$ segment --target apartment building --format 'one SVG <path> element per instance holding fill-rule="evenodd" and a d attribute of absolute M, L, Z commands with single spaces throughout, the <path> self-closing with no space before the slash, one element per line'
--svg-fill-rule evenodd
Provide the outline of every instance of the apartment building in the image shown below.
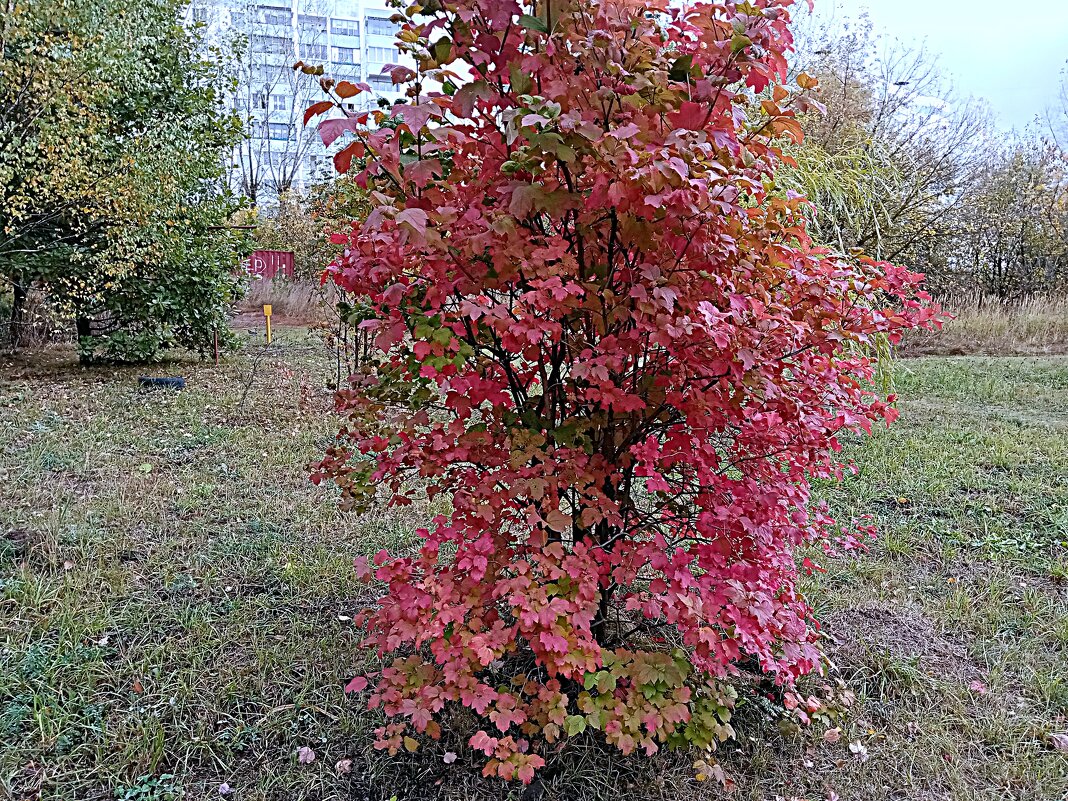
<path fill-rule="evenodd" d="M 248 123 L 248 137 L 235 149 L 229 169 L 231 185 L 257 203 L 272 204 L 280 193 L 302 190 L 333 175 L 332 153 L 323 146 L 313 127 L 303 126 L 303 110 L 324 97 L 316 79 L 293 70 L 294 61 L 323 65 L 330 78 L 368 83 L 372 92 L 355 97 L 349 107 L 356 110 L 401 98 L 385 69 L 387 65 L 408 62 L 395 47 L 396 25 L 389 20 L 394 13 L 383 0 L 192 0 L 186 11 L 186 23 L 202 28 L 205 42 L 231 61 L 235 84 L 228 102 Z"/>

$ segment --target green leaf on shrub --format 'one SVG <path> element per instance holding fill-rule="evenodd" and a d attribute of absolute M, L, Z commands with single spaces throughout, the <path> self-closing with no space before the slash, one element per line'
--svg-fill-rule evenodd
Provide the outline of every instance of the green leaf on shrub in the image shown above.
<path fill-rule="evenodd" d="M 519 25 L 531 30 L 536 30 L 545 33 L 549 32 L 546 23 L 541 19 L 528 15 L 522 15 L 519 19 Z"/>
<path fill-rule="evenodd" d="M 585 717 L 581 715 L 570 715 L 565 719 L 564 726 L 565 730 L 569 736 L 575 736 L 585 731 L 587 725 Z"/>

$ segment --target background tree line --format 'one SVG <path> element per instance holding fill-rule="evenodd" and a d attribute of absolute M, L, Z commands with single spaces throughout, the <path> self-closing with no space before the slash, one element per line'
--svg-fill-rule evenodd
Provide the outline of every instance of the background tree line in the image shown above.
<path fill-rule="evenodd" d="M 233 270 L 245 245 L 227 223 L 238 204 L 222 180 L 224 160 L 241 134 L 241 121 L 220 101 L 225 77 L 206 57 L 195 34 L 180 25 L 181 0 L 5 0 L 0 39 L 0 276 L 9 286 L 10 342 L 20 345 L 29 329 L 24 310 L 31 290 L 46 296 L 54 319 L 76 320 L 83 358 L 152 359 L 172 345 L 208 350 L 217 331 L 226 339 L 225 315 L 240 290 Z"/>
<path fill-rule="evenodd" d="M 786 148 L 797 164 L 782 177 L 785 186 L 807 195 L 813 203 L 812 229 L 820 242 L 843 253 L 859 247 L 878 258 L 906 265 L 927 275 L 928 290 L 953 306 L 1059 296 L 1068 292 L 1068 81 L 1062 85 L 1059 103 L 1031 131 L 1007 134 L 997 129 L 983 104 L 957 95 L 926 50 L 888 43 L 878 50 L 870 46 L 878 35 L 865 17 L 834 28 L 799 27 L 794 77 L 802 72 L 818 77 L 820 106 L 803 115 L 804 142 Z M 292 243 L 299 277 L 316 277 L 332 251 L 321 235 L 332 190 L 326 184 L 306 197 L 290 191 L 276 208 L 261 214 L 257 238 L 266 248 Z"/>
<path fill-rule="evenodd" d="M 813 228 L 821 242 L 843 251 L 858 247 L 879 258 L 901 263 L 926 273 L 928 290 L 955 305 L 992 299 L 1007 302 L 1068 292 L 1068 182 L 1064 136 L 1068 91 L 1061 89 L 1062 106 L 1051 110 L 1047 120 L 1025 133 L 1006 135 L 995 128 L 984 106 L 956 96 L 928 52 L 890 43 L 878 55 L 870 45 L 875 35 L 869 22 L 863 18 L 837 30 L 801 29 L 795 65 L 820 79 L 819 97 L 827 112 L 814 111 L 804 117 L 805 142 L 789 150 L 797 165 L 789 175 L 790 184 L 814 201 Z"/>
<path fill-rule="evenodd" d="M 295 250 L 298 278 L 313 279 L 337 251 L 325 235 L 343 220 L 359 219 L 367 198 L 355 187 L 331 180 L 302 197 L 282 178 L 269 183 L 279 198 L 277 206 L 257 208 L 263 176 L 242 173 L 236 182 L 231 170 L 263 159 L 241 150 L 251 112 L 240 105 L 227 109 L 226 96 L 240 98 L 253 68 L 237 30 L 231 53 L 214 52 L 179 21 L 183 0 L 1 0 L 4 12 L 0 25 L 0 269 L 10 344 L 19 345 L 31 327 L 25 311 L 32 293 L 47 297 L 51 319 L 76 321 L 83 357 L 152 359 L 173 345 L 208 350 L 217 331 L 227 336 L 226 316 L 242 293 L 234 268 L 252 246 Z M 981 105 L 955 96 L 927 52 L 893 45 L 873 50 L 871 25 L 863 19 L 832 30 L 800 29 L 795 69 L 820 77 L 820 108 L 803 116 L 804 141 L 787 149 L 797 165 L 784 176 L 785 184 L 813 200 L 813 231 L 821 242 L 844 253 L 854 247 L 927 273 L 929 290 L 957 305 L 992 299 L 1005 302 L 1064 294 L 1068 286 L 1068 85 L 1042 126 L 1020 136 L 999 134 Z M 236 222 L 256 228 L 249 238 L 233 227 Z M 288 110 L 299 117 L 301 101 Z"/>

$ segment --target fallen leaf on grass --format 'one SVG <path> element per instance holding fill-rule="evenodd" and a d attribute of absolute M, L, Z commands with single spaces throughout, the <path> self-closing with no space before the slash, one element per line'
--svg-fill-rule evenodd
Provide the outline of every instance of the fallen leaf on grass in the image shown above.
<path fill-rule="evenodd" d="M 842 730 L 839 726 L 826 731 L 823 736 L 826 743 L 830 744 L 834 744 L 838 742 L 842 735 Z"/>
<path fill-rule="evenodd" d="M 232 787 L 228 783 L 224 782 L 218 786 L 218 791 L 221 796 L 228 796 L 234 792 Z"/>
<path fill-rule="evenodd" d="M 335 765 L 336 774 L 343 775 L 351 773 L 353 761 L 347 758 L 338 761 Z"/>
<path fill-rule="evenodd" d="M 449 764 L 453 764 L 457 759 L 457 753 L 450 751 L 448 751 L 444 754 L 443 759 L 444 763 Z"/>
<path fill-rule="evenodd" d="M 1048 735 L 1048 738 L 1053 748 L 1061 752 L 1068 753 L 1068 733 L 1056 733 Z"/>
<path fill-rule="evenodd" d="M 303 764 L 309 764 L 316 759 L 316 755 L 313 749 L 307 746 L 303 746 L 297 749 L 297 753 L 298 763 Z"/>
<path fill-rule="evenodd" d="M 849 750 L 862 762 L 866 762 L 869 757 L 866 746 L 858 740 L 849 744 Z"/>
<path fill-rule="evenodd" d="M 695 762 L 693 766 L 697 772 L 693 778 L 698 782 L 703 782 L 711 778 L 718 782 L 727 793 L 733 792 L 736 786 L 734 781 L 726 772 L 719 763 L 714 761 L 710 764 L 703 759 Z"/>
<path fill-rule="evenodd" d="M 344 689 L 344 693 L 359 692 L 365 689 L 368 685 L 368 681 L 366 677 L 362 676 L 356 676 L 348 683 Z"/>
<path fill-rule="evenodd" d="M 987 689 L 986 685 L 982 682 L 978 680 L 975 680 L 969 683 L 968 688 L 972 691 L 980 695 L 984 695 L 987 693 Z"/>

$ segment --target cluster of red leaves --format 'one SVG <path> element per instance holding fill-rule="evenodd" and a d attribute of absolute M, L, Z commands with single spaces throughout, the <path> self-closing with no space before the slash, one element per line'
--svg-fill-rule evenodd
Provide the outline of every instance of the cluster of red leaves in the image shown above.
<path fill-rule="evenodd" d="M 721 683 L 745 660 L 787 684 L 820 664 L 809 609 L 796 591 L 796 548 L 838 536 L 833 521 L 809 507 L 809 479 L 840 474 L 838 436 L 893 419 L 894 409 L 873 390 L 873 345 L 938 321 L 914 273 L 861 258 L 844 259 L 814 248 L 805 230 L 805 199 L 776 191 L 777 138 L 800 135 L 794 111 L 812 80 L 785 88 L 790 0 L 721 1 L 670 8 L 665 0 L 576 0 L 528 16 L 515 0 L 436 0 L 408 10 L 399 40 L 419 66 L 393 70 L 411 98 L 388 113 L 323 121 L 323 139 L 353 134 L 338 163 L 356 160 L 375 207 L 325 277 L 368 302 L 361 326 L 375 335 L 382 363 L 339 394 L 339 408 L 352 420 L 313 477 L 334 479 L 353 503 L 385 487 L 394 506 L 410 503 L 415 492 L 446 496 L 450 512 L 435 518 L 416 555 L 395 558 L 384 552 L 357 568 L 388 588 L 366 619 L 369 643 L 398 656 L 377 680 L 370 699 L 394 720 L 379 732 L 382 748 L 410 747 L 408 733 L 436 737 L 447 705 L 464 705 L 485 721 L 469 744 L 487 755 L 486 773 L 530 781 L 550 744 L 596 727 L 624 751 L 687 743 L 707 746 L 729 734 L 729 692 Z"/>

